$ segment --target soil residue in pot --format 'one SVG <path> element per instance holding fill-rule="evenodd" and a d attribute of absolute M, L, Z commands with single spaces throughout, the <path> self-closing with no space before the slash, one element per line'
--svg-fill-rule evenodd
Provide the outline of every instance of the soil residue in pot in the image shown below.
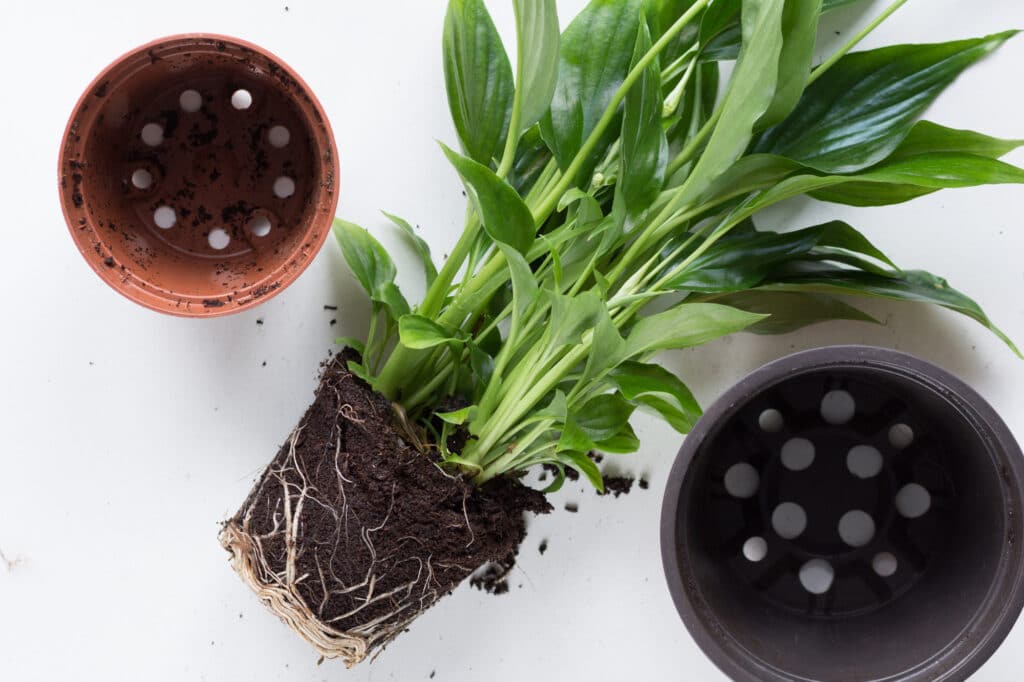
<path fill-rule="evenodd" d="M 446 472 L 404 442 L 393 426 L 391 404 L 346 369 L 355 354 L 348 350 L 326 363 L 314 402 L 235 517 L 227 523 L 220 539 L 232 554 L 233 565 L 267 605 L 327 657 L 341 657 L 353 665 L 403 631 L 414 619 L 484 564 L 508 565 L 525 534 L 524 512 L 546 513 L 550 507 L 542 494 L 510 479 L 498 479 L 478 489 Z"/>

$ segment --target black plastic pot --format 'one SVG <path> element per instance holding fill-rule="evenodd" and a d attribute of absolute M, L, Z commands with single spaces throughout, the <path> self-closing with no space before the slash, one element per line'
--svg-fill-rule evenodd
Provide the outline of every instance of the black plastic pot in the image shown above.
<path fill-rule="evenodd" d="M 1020 449 L 1002 420 L 977 393 L 949 373 L 913 357 L 879 348 L 840 346 L 798 353 L 760 368 L 727 392 L 702 418 L 681 449 L 669 479 L 662 514 L 662 554 L 670 590 L 685 623 L 705 653 L 736 681 L 909 682 L 965 680 L 997 649 L 1024 607 L 1024 527 L 1021 516 L 1024 474 Z"/>

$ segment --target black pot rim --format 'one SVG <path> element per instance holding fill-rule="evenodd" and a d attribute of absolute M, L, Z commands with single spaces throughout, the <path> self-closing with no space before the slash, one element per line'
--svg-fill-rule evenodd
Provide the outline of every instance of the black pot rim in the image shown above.
<path fill-rule="evenodd" d="M 684 570 L 676 550 L 677 524 L 685 479 L 696 453 L 713 429 L 745 403 L 749 396 L 784 379 L 824 368 L 864 368 L 886 371 L 912 378 L 966 409 L 980 430 L 990 437 L 990 452 L 998 456 L 1003 482 L 1024 494 L 1024 457 L 1008 426 L 982 396 L 955 375 L 919 358 L 896 350 L 862 345 L 837 345 L 797 352 L 759 367 L 730 388 L 708 409 L 684 441 L 669 474 L 664 495 L 660 523 L 662 562 L 671 596 L 686 627 L 703 652 L 734 682 L 786 682 L 800 679 L 753 656 L 728 635 L 728 629 L 706 609 L 696 609 L 684 585 Z M 979 628 L 982 635 L 978 640 L 962 637 L 941 649 L 916 669 L 888 678 L 894 682 L 949 682 L 966 679 L 991 657 L 1009 634 L 1024 606 L 1024 544 L 1019 541 L 1001 554 L 998 568 L 985 600 L 977 609 L 970 625 Z M 1022 513 L 1016 509 L 1017 526 Z"/>

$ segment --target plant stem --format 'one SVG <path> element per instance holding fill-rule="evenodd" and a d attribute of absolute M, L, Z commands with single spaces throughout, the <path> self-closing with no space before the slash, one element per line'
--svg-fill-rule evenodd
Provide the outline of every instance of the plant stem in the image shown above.
<path fill-rule="evenodd" d="M 813 70 L 806 85 L 812 84 L 854 48 L 858 44 L 903 5 L 908 1 L 906 0 L 896 0 L 877 17 L 827 60 Z"/>
<path fill-rule="evenodd" d="M 546 218 L 553 210 L 561 197 L 574 183 L 579 172 L 596 147 L 604 133 L 616 116 L 619 106 L 629 91 L 651 63 L 680 32 L 709 4 L 710 0 L 697 0 L 659 39 L 637 63 L 617 90 L 601 118 L 563 175 L 561 181 L 547 196 L 534 215 Z"/>

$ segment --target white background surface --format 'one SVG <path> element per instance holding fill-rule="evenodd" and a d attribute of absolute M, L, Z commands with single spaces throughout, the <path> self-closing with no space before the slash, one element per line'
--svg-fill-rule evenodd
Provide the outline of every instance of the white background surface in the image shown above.
<path fill-rule="evenodd" d="M 3 241 L 0 385 L 0 549 L 21 562 L 9 571 L 0 564 L 0 680 L 263 680 L 416 681 L 454 682 L 532 680 L 724 680 L 694 645 L 675 612 L 662 577 L 658 543 L 660 495 L 680 438 L 651 419 L 639 421 L 644 451 L 619 465 L 651 479 L 651 489 L 612 501 L 570 484 L 554 502 L 579 501 L 581 512 L 533 519 L 510 594 L 495 599 L 464 586 L 418 621 L 375 663 L 347 672 L 339 662 L 317 666 L 314 653 L 264 609 L 233 574 L 216 540 L 218 522 L 232 513 L 311 399 L 318 367 L 337 333 L 362 334 L 366 311 L 332 241 L 298 283 L 260 308 L 225 319 L 192 322 L 151 313 L 114 294 L 87 268 L 68 237 L 56 197 L 56 159 L 61 133 L 73 104 L 94 75 L 122 52 L 158 36 L 185 31 L 216 31 L 260 43 L 290 63 L 317 92 L 335 128 L 342 161 L 341 215 L 367 226 L 398 255 L 405 292 L 417 299 L 422 278 L 410 254 L 376 212 L 382 207 L 419 224 L 439 257 L 455 240 L 463 209 L 459 183 L 436 148 L 434 138 L 454 143 L 439 66 L 443 0 L 84 2 L 6 1 L 0 7 L 0 56 L 4 74 L 0 104 L 0 205 Z M 849 218 L 905 267 L 928 267 L 980 300 L 1013 338 L 1024 342 L 1022 189 L 1004 187 L 946 192 L 895 208 L 852 211 L 796 200 L 773 212 L 763 227 L 806 226 L 832 216 Z M 743 374 L 792 350 L 839 342 L 865 342 L 910 350 L 963 376 L 996 406 L 1019 437 L 1024 437 L 1024 365 L 987 332 L 953 314 L 909 305 L 872 304 L 867 308 L 888 321 L 884 327 L 837 323 L 783 338 L 736 337 L 666 358 L 707 404 Z M 936 104 L 929 116 L 940 123 L 1023 137 L 1021 78 L 1024 38 L 973 69 Z M 1017 0 L 916 0 L 903 9 L 866 44 L 944 40 L 1024 26 L 1024 5 Z M 1024 679 L 1024 627 L 1019 627 L 975 680 L 1009 682 Z M 507 41 L 513 32 L 510 3 L 494 0 L 491 10 Z M 865 22 L 870 1 L 829 21 Z M 563 24 L 583 6 L 582 0 L 559 2 Z M 543 558 L 536 549 L 543 538 L 551 545 Z"/>

